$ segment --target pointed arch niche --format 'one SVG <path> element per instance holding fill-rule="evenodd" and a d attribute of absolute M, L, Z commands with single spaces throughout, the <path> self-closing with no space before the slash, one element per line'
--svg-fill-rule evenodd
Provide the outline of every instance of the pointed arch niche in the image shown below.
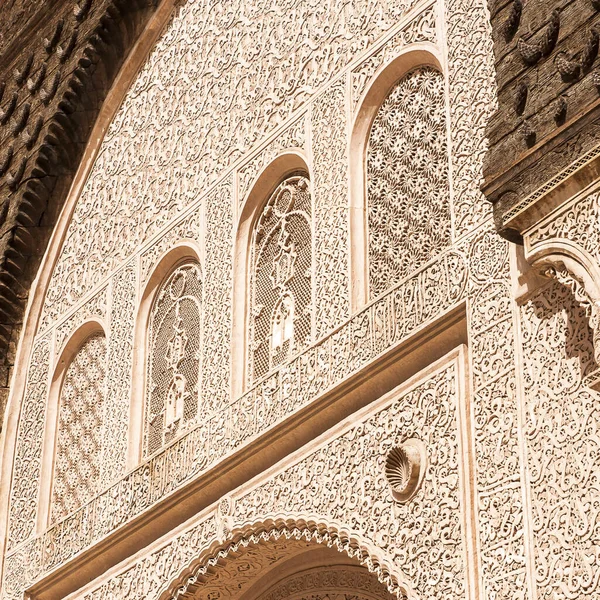
<path fill-rule="evenodd" d="M 203 325 L 202 299 L 204 282 L 200 247 L 192 240 L 181 240 L 159 258 L 142 292 L 136 323 L 134 357 L 134 381 L 129 423 L 128 466 L 132 468 L 180 435 L 197 421 L 201 413 L 202 396 L 201 392 Z"/>
<path fill-rule="evenodd" d="M 311 307 L 313 303 L 312 268 L 314 253 L 312 249 L 312 208 L 311 175 L 307 158 L 302 151 L 294 149 L 282 152 L 262 170 L 255 180 L 244 202 L 237 227 L 234 258 L 233 304 L 232 385 L 233 397 L 240 395 L 251 378 L 257 380 L 312 338 L 314 326 Z M 259 282 L 252 269 L 260 265 L 261 258 L 253 250 L 258 226 L 261 230 L 257 235 L 271 236 L 275 236 L 271 249 L 279 248 L 279 255 L 274 257 L 273 270 L 263 274 L 280 293 L 273 296 L 273 306 L 257 299 L 255 291 Z M 301 202 L 309 204 L 308 211 L 299 205 L 290 208 L 287 218 L 269 224 L 269 207 L 298 192 Z M 301 298 L 293 296 L 285 283 L 293 276 L 308 278 L 308 292 Z M 256 314 L 263 311 L 273 323 L 273 332 L 256 333 Z M 298 244 L 296 227 L 309 228 L 310 242 Z M 264 357 L 259 369 L 252 369 L 262 343 Z M 309 223 L 299 214 L 308 212 Z M 302 342 L 297 341 L 301 327 Z"/>
<path fill-rule="evenodd" d="M 37 530 L 41 531 L 76 510 L 99 492 L 104 483 L 103 451 L 107 441 L 103 430 L 106 419 L 107 338 L 105 322 L 97 318 L 90 318 L 75 330 L 61 349 L 52 377 L 48 400 L 45 424 Z"/>
<path fill-rule="evenodd" d="M 388 288 L 426 262 L 444 245 L 450 245 L 450 233 L 448 127 L 444 61 L 438 48 L 430 43 L 416 43 L 409 46 L 376 72 L 359 101 L 353 123 L 349 149 L 350 167 L 351 299 L 354 312 L 383 291 L 382 285 L 371 282 L 370 262 L 376 259 L 379 276 Z M 425 221 L 437 226 L 434 242 Z M 431 206 L 426 206 L 421 196 L 429 192 Z M 427 129 L 428 121 L 436 123 L 436 132 Z M 372 206 L 369 200 L 376 195 L 379 201 Z M 435 222 L 438 211 L 443 222 Z M 436 133 L 444 136 L 442 141 L 436 139 Z"/>

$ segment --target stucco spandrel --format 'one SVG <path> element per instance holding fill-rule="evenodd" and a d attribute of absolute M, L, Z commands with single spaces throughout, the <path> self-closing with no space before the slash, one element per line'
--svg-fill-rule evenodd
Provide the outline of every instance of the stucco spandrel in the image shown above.
<path fill-rule="evenodd" d="M 257 578 L 257 567 L 268 568 L 270 564 L 298 552 L 298 548 L 322 544 L 358 559 L 379 577 L 377 599 L 386 588 L 398 598 L 465 598 L 469 567 L 465 563 L 465 527 L 459 504 L 467 481 L 461 481 L 463 463 L 461 424 L 463 418 L 460 356 L 443 364 L 408 389 L 393 391 L 378 406 L 359 416 L 352 425 L 326 439 L 319 439 L 317 446 L 279 467 L 266 478 L 254 480 L 248 490 L 237 492 L 208 516 L 201 515 L 182 532 L 173 534 L 164 544 L 125 569 L 107 577 L 78 597 L 88 600 L 110 600 L 114 598 L 194 598 L 198 600 L 248 597 L 249 577 Z M 427 467 L 423 484 L 411 505 L 403 506 L 394 502 L 384 475 L 385 456 L 393 446 L 408 438 L 420 438 L 427 447 Z M 291 596 L 270 594 L 259 598 L 287 598 Z M 240 537 L 245 530 L 252 533 Z"/>
<path fill-rule="evenodd" d="M 315 91 L 398 21 L 416 2 L 390 2 L 386 0 L 292 0 L 272 2 L 229 0 L 221 2 L 190 2 L 181 5 L 126 98 L 110 128 L 78 204 L 46 298 L 44 325 L 61 315 L 104 276 L 199 195 L 229 167 L 307 101 Z"/>

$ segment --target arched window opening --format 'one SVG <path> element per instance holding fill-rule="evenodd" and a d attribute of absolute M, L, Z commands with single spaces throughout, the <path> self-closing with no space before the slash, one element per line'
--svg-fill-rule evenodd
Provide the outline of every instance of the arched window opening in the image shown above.
<path fill-rule="evenodd" d="M 371 298 L 379 296 L 432 258 L 451 243 L 451 227 L 448 172 L 446 113 L 443 74 L 429 66 L 418 68 L 408 73 L 393 86 L 378 110 L 370 130 L 366 158 L 369 280 L 369 293 Z"/>
<path fill-rule="evenodd" d="M 197 419 L 199 411 L 201 373 L 201 310 L 202 282 L 200 266 L 196 261 L 187 260 L 176 267 L 166 279 L 157 294 L 151 309 L 148 333 L 148 359 L 144 455 L 150 456 L 173 439 Z"/>
<path fill-rule="evenodd" d="M 104 333 L 96 332 L 86 339 L 73 358 L 65 373 L 60 394 L 58 413 L 58 425 L 51 508 L 51 521 L 56 522 L 76 510 L 94 497 L 100 490 L 102 483 L 102 452 L 104 437 L 107 355 L 107 345 Z"/>
<path fill-rule="evenodd" d="M 309 181 L 305 173 L 294 173 L 282 181 L 265 204 L 255 226 L 252 239 L 251 273 L 252 301 L 250 316 L 250 361 L 249 378 L 251 382 L 263 376 L 312 342 L 312 206 Z"/>

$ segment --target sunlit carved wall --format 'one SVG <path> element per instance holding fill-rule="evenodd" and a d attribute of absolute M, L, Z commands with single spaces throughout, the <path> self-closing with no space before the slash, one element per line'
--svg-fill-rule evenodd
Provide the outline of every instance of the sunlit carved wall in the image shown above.
<path fill-rule="evenodd" d="M 250 315 L 251 321 L 248 332 L 250 364 L 249 368 L 250 382 L 265 375 L 275 367 L 285 362 L 310 344 L 313 338 L 313 263 L 312 259 L 313 221 L 312 197 L 308 178 L 301 174 L 287 177 L 265 202 L 252 234 L 250 289 L 251 302 Z"/>
<path fill-rule="evenodd" d="M 167 597 L 194 565 L 208 572 L 219 561 L 208 551 L 235 531 L 256 543 L 295 537 L 334 546 L 368 563 L 392 593 L 412 590 L 413 598 L 477 598 L 518 598 L 594 597 L 597 579 L 595 399 L 585 377 L 591 367 L 591 332 L 564 287 L 554 282 L 517 304 L 514 299 L 507 243 L 497 237 L 479 189 L 485 144 L 484 129 L 495 102 L 488 12 L 484 0 L 409 1 L 367 0 L 302 0 L 207 2 L 181 2 L 113 120 L 77 202 L 52 274 L 36 335 L 31 340 L 16 445 L 2 595 L 12 599 L 102 542 L 112 532 L 149 513 L 183 487 L 220 468 L 226 459 L 361 374 L 378 368 L 380 358 L 403 344 L 417 346 L 449 311 L 465 313 L 466 353 L 417 374 L 411 386 L 366 412 L 233 494 L 227 514 L 212 505 L 191 522 L 89 584 L 77 597 L 99 599 Z M 232 349 L 243 342 L 249 367 L 253 345 L 252 276 L 240 299 L 233 294 L 239 220 L 255 185 L 286 150 L 305 157 L 310 181 L 302 199 L 312 224 L 310 254 L 301 274 L 311 285 L 303 306 L 303 337 L 285 357 L 272 356 L 254 377 L 243 374 L 245 392 L 233 395 Z M 131 465 L 128 433 L 141 299 L 160 260 L 184 240 L 197 245 L 202 332 L 193 358 L 199 420 L 167 440 L 162 433 L 150 459 Z M 41 527 L 36 503 L 42 483 L 43 426 L 52 377 L 61 351 L 82 322 L 93 317 L 107 323 L 106 435 L 102 484 L 85 505 L 48 528 Z M 356 274 L 350 200 L 355 165 L 348 149 L 367 97 L 378 85 L 384 102 L 363 140 L 365 152 L 363 204 L 368 272 Z M 426 442 L 429 468 L 420 491 L 406 507 L 393 502 L 383 471 L 387 451 L 409 435 Z M 271 192 L 292 172 L 276 172 L 248 230 L 259 224 Z M 577 223 L 598 217 L 597 197 L 589 196 Z M 369 304 L 354 306 L 350 290 L 362 279 Z M 234 330 L 234 314 L 250 298 L 242 332 Z M 256 268 L 249 236 L 245 269 Z M 292 254 L 284 235 L 280 270 Z M 274 523 L 274 513 L 287 516 L 297 527 Z M 597 236 L 578 236 L 597 253 Z M 281 311 L 278 332 L 285 338 L 286 315 Z M 573 218 L 565 217 L 562 232 L 571 230 Z M 151 326 L 143 344 L 154 342 Z"/>
<path fill-rule="evenodd" d="M 367 180 L 369 287 L 371 297 L 377 297 L 451 244 L 451 226 L 448 169 L 446 106 L 443 75 L 432 68 L 421 68 L 406 75 L 392 89 L 380 107 L 371 128 L 367 152 Z"/>
<path fill-rule="evenodd" d="M 202 320 L 202 277 L 199 265 L 195 262 L 186 261 L 175 268 L 159 288 L 153 303 L 149 319 L 147 349 L 147 375 L 144 423 L 144 455 L 151 455 L 186 429 L 197 419 L 200 408 Z"/>

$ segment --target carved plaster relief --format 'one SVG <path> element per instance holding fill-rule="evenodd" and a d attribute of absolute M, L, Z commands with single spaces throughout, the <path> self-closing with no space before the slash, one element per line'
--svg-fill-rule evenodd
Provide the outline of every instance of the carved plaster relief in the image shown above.
<path fill-rule="evenodd" d="M 299 149 L 306 150 L 307 144 L 307 133 L 306 129 L 307 121 L 307 116 L 304 112 L 300 117 L 286 128 L 238 170 L 238 198 L 240 203 L 245 201 L 249 191 L 263 169 L 269 164 L 282 152 L 291 149 Z"/>
<path fill-rule="evenodd" d="M 55 354 L 59 355 L 65 343 L 74 332 L 87 320 L 92 318 L 96 318 L 102 321 L 107 318 L 109 294 L 108 286 L 105 286 L 71 316 L 56 327 L 55 338 Z"/>
<path fill-rule="evenodd" d="M 524 234 L 525 258 L 537 272 L 545 277 L 554 279 L 569 289 L 587 317 L 593 338 L 596 362 L 600 365 L 600 193 L 596 191 L 582 197 L 578 196 L 552 212 Z"/>
<path fill-rule="evenodd" d="M 150 456 L 197 422 L 201 410 L 202 330 L 202 306 L 203 280 L 201 268 L 196 260 L 188 259 L 173 268 L 156 293 L 149 316 L 146 399 L 144 425 L 144 456 Z"/>
<path fill-rule="evenodd" d="M 450 146 L 454 236 L 458 238 L 475 228 L 491 215 L 491 204 L 486 202 L 480 189 L 483 159 L 487 150 L 485 130 L 487 123 L 494 111 L 497 103 L 491 27 L 487 0 L 450 0 L 445 3 L 445 36 L 448 54 L 448 86 L 450 121 Z"/>
<path fill-rule="evenodd" d="M 250 290 L 251 303 L 248 332 L 249 384 L 260 379 L 310 345 L 313 339 L 313 202 L 311 184 L 305 172 L 287 176 L 266 200 L 260 212 L 252 234 Z"/>
<path fill-rule="evenodd" d="M 180 574 L 181 566 L 192 563 L 198 556 L 199 550 L 215 539 L 216 529 L 214 515 L 204 517 L 196 524 L 161 547 L 136 562 L 126 570 L 113 576 L 82 596 L 74 596 L 74 598 L 82 597 L 86 600 L 146 600 L 159 597 L 161 591 Z"/>
<path fill-rule="evenodd" d="M 600 191 L 595 191 L 583 196 L 578 196 L 555 211 L 527 233 L 527 247 L 532 250 L 540 244 L 552 239 L 564 239 L 576 243 L 586 252 L 600 263 Z"/>
<path fill-rule="evenodd" d="M 124 475 L 126 471 L 128 429 L 132 383 L 132 367 L 135 319 L 136 315 L 138 285 L 136 263 L 133 261 L 129 263 L 112 278 L 111 297 L 110 326 L 108 350 L 106 414 L 105 419 L 104 462 L 102 488 L 106 488 L 113 482 Z"/>
<path fill-rule="evenodd" d="M 222 593 L 227 579 L 233 585 L 245 586 L 247 571 L 256 572 L 252 562 L 244 561 L 244 554 L 264 545 L 275 561 L 316 543 L 326 543 L 368 565 L 392 593 L 413 598 L 442 596 L 464 598 L 466 594 L 467 566 L 464 561 L 467 543 L 461 506 L 466 481 L 461 484 L 461 445 L 465 443 L 460 432 L 464 403 L 458 357 L 437 368 L 404 391 L 391 393 L 336 434 L 324 436 L 310 453 L 302 452 L 291 464 L 259 477 L 249 490 L 235 491 L 232 509 L 230 541 L 218 543 L 214 517 L 201 516 L 199 525 L 191 525 L 122 573 L 109 577 L 94 589 L 85 593 L 86 600 L 174 597 L 214 598 L 210 590 Z M 428 461 L 423 486 L 407 505 L 398 505 L 392 498 L 384 472 L 387 452 L 403 439 L 419 436 L 427 447 Z M 314 524 L 315 520 L 332 524 L 329 529 Z M 379 555 L 370 557 L 366 548 L 378 549 Z M 246 562 L 250 565 L 237 573 L 236 565 Z M 230 597 L 245 590 L 237 587 Z"/>
<path fill-rule="evenodd" d="M 272 590 L 260 596 L 260 600 L 382 600 L 391 600 L 398 597 L 390 594 L 383 584 L 365 570 L 346 566 L 329 568 L 312 569 L 304 573 L 292 576 L 274 586 Z"/>
<path fill-rule="evenodd" d="M 594 356 L 596 362 L 600 365 L 600 301 L 591 297 L 586 288 L 584 281 L 580 279 L 568 270 L 564 264 L 559 263 L 554 266 L 549 266 L 544 270 L 542 274 L 555 280 L 565 287 L 570 290 L 575 300 L 583 310 L 585 316 L 588 320 L 589 326 L 593 334 Z"/>
<path fill-rule="evenodd" d="M 8 547 L 10 549 L 33 535 L 37 516 L 37 502 L 40 480 L 42 453 L 43 431 L 42 427 L 45 419 L 51 364 L 51 340 L 49 335 L 38 340 L 33 349 L 28 374 L 28 381 L 21 411 L 13 471 L 13 482 L 10 505 L 9 520 Z"/>
<path fill-rule="evenodd" d="M 348 295 L 347 166 L 347 131 L 354 97 L 343 76 L 327 89 L 320 89 L 358 56 L 368 78 L 373 66 L 359 56 L 393 27 L 413 3 L 360 0 L 350 8 L 332 0 L 292 0 L 285 6 L 217 3 L 208 20 L 201 2 L 182 4 L 112 125 L 74 217 L 48 296 L 42 327 L 49 328 L 86 298 L 132 255 L 143 253 L 138 278 L 144 284 L 156 261 L 179 237 L 204 238 L 206 277 L 212 284 L 204 287 L 205 327 L 203 389 L 212 402 L 205 421 L 154 459 L 115 481 L 80 511 L 20 548 L 6 560 L 5 584 L 11 596 L 19 596 L 32 583 L 148 509 L 229 454 L 375 360 L 386 351 L 428 325 L 469 293 L 480 315 L 472 319 L 473 362 L 478 408 L 476 428 L 482 459 L 480 466 L 479 524 L 487 594 L 524 595 L 521 488 L 518 479 L 519 452 L 510 441 L 515 432 L 513 337 L 509 307 L 500 281 L 506 279 L 505 247 L 490 245 L 488 228 L 457 252 L 445 252 L 350 319 Z M 229 395 L 234 207 L 233 175 L 225 169 L 238 169 L 239 191 L 250 185 L 271 151 L 278 152 L 277 136 L 261 153 L 253 151 L 300 107 L 309 109 L 284 144 L 303 142 L 315 164 L 319 267 L 315 275 L 322 294 L 317 323 L 320 340 L 242 396 L 232 399 Z M 471 235 L 488 214 L 478 190 L 485 121 L 493 103 L 493 84 L 485 54 L 489 38 L 485 4 L 450 0 L 446 4 L 451 133 L 455 236 Z M 136 281 L 122 271 L 121 323 L 113 322 L 115 339 L 124 340 L 122 349 L 115 345 L 114 408 L 120 416 L 129 393 L 131 315 L 134 311 L 127 294 Z M 25 475 L 14 541 L 22 542 L 34 532 L 30 513 L 35 503 L 36 444 L 34 438 L 30 464 L 17 466 Z M 245 56 L 243 65 L 228 52 L 239 41 L 244 51 L 266 52 L 268 68 L 260 66 L 263 57 Z M 151 247 L 144 247 L 189 207 L 195 211 Z M 236 14 L 265 29 L 244 33 Z M 260 39 L 275 39 L 275 50 L 252 45 L 260 32 Z M 211 97 L 196 103 L 196 89 L 211 90 Z M 423 17 L 419 32 L 430 36 L 429 17 Z M 212 128 L 216 114 L 226 114 L 219 132 Z M 321 33 L 317 44 L 305 43 L 311 31 Z M 171 553 L 164 553 L 159 568 L 171 563 Z M 302 47 L 298 52 L 277 50 L 285 45 Z M 224 183 L 211 190 L 209 184 L 224 176 Z M 289 77 L 290 69 L 299 70 L 297 79 Z M 140 590 L 153 584 L 140 580 Z M 250 163 L 241 157 L 253 152 Z"/>
<path fill-rule="evenodd" d="M 375 298 L 451 244 L 451 220 L 449 199 L 447 130 L 443 74 L 434 68 L 423 67 L 411 71 L 393 86 L 378 110 L 370 130 L 366 157 L 367 187 L 369 283 L 370 298 Z"/>
<path fill-rule="evenodd" d="M 230 369 L 231 365 L 232 312 L 234 213 L 233 178 L 231 176 L 209 194 L 205 202 L 205 230 L 204 237 L 205 259 L 205 278 L 209 285 L 204 285 L 204 336 L 202 348 L 203 358 L 202 393 L 207 413 L 212 414 L 222 409 L 231 399 Z"/>
<path fill-rule="evenodd" d="M 522 463 L 517 388 L 518 375 L 515 366 L 515 335 L 512 299 L 509 284 L 509 244 L 495 233 L 492 223 L 488 222 L 484 227 L 470 235 L 461 245 L 469 258 L 469 295 L 471 299 L 469 314 L 469 333 L 472 367 L 471 374 L 474 398 L 474 441 L 477 476 L 477 498 L 478 532 L 482 565 L 483 597 L 490 600 L 507 597 L 525 600 L 529 597 L 529 584 L 527 576 L 525 537 L 526 517 L 522 499 L 524 493 L 520 473 Z"/>
<path fill-rule="evenodd" d="M 148 280 L 153 270 L 157 265 L 160 258 L 175 246 L 179 242 L 183 240 L 191 240 L 199 242 L 201 238 L 201 208 L 198 208 L 187 215 L 173 226 L 162 234 L 159 239 L 141 254 L 140 276 L 141 290 L 145 289 Z"/>
<path fill-rule="evenodd" d="M 349 284 L 348 191 L 347 120 L 345 79 L 340 79 L 311 105 L 312 143 L 315 221 L 315 302 L 316 338 L 321 337 L 342 323 L 350 315 Z"/>
<path fill-rule="evenodd" d="M 327 390 L 366 366 L 379 355 L 421 329 L 463 298 L 467 281 L 467 266 L 463 254 L 450 252 L 414 275 L 348 321 L 337 331 L 322 339 L 230 404 L 226 405 L 162 452 L 157 454 L 149 464 L 143 464 L 102 493 L 82 509 L 44 533 L 44 546 L 48 549 L 38 563 L 40 570 L 36 578 L 60 564 L 149 508 L 195 476 L 215 465 L 233 449 L 239 448 L 294 412 L 314 401 Z M 497 345 L 504 341 L 499 337 Z"/>
<path fill-rule="evenodd" d="M 399 596 L 390 594 L 386 586 L 356 560 L 350 559 L 334 547 L 330 548 L 299 535 L 285 536 L 282 531 L 282 536 L 270 540 L 258 538 L 257 543 L 243 544 L 234 544 L 235 552 L 227 552 L 228 548 L 219 552 L 220 561 L 216 564 L 208 566 L 202 574 L 194 578 L 194 582 L 184 586 L 184 592 L 178 597 L 184 600 L 310 600 L 391 600 Z"/>
<path fill-rule="evenodd" d="M 52 493 L 51 522 L 54 523 L 74 511 L 94 497 L 102 488 L 102 479 L 104 468 L 104 430 L 106 422 L 107 343 L 104 332 L 97 332 L 88 337 L 77 351 L 66 371 L 61 390 L 58 413 L 58 425 Z"/>
<path fill-rule="evenodd" d="M 458 402 L 464 403 L 458 385 L 457 365 L 453 364 L 432 375 L 409 392 L 388 398 L 391 402 L 334 439 L 325 443 L 309 456 L 235 502 L 234 522 L 251 522 L 269 514 L 290 513 L 320 515 L 337 523 L 349 524 L 352 531 L 382 550 L 401 581 L 405 581 L 422 597 L 463 597 L 466 592 L 466 566 L 463 561 L 465 548 L 464 525 L 458 508 L 461 504 L 459 490 L 459 447 L 460 442 Z M 428 464 L 423 484 L 411 503 L 402 506 L 393 500 L 385 475 L 385 461 L 388 450 L 412 436 L 421 439 L 427 448 Z M 432 514 L 437 518 L 421 520 L 420 515 Z"/>
<path fill-rule="evenodd" d="M 410 44 L 418 42 L 436 42 L 437 36 L 436 30 L 438 6 L 434 4 L 426 9 L 397 32 L 379 49 L 366 60 L 352 70 L 351 75 L 351 96 L 353 111 L 357 106 L 358 102 L 364 91 L 379 68 L 397 57 L 400 51 Z"/>
<path fill-rule="evenodd" d="M 531 521 L 533 532 L 537 597 L 543 600 L 568 597 L 589 600 L 599 595 L 600 554 L 598 510 L 600 461 L 598 394 L 586 387 L 586 377 L 596 369 L 593 346 L 585 310 L 567 286 L 558 280 L 550 282 L 520 308 L 525 406 L 528 481 L 531 486 Z"/>
<path fill-rule="evenodd" d="M 205 4 L 196 0 L 182 3 L 137 79 L 109 129 L 100 152 L 81 197 L 47 296 L 44 324 L 55 319 L 140 246 L 221 177 L 225 171 L 287 119 L 333 76 L 345 68 L 358 52 L 364 51 L 412 7 L 417 1 L 359 0 L 350 4 L 341 0 L 296 0 L 267 4 L 237 0 Z M 215 115 L 219 115 L 219 128 L 215 127 Z"/>

